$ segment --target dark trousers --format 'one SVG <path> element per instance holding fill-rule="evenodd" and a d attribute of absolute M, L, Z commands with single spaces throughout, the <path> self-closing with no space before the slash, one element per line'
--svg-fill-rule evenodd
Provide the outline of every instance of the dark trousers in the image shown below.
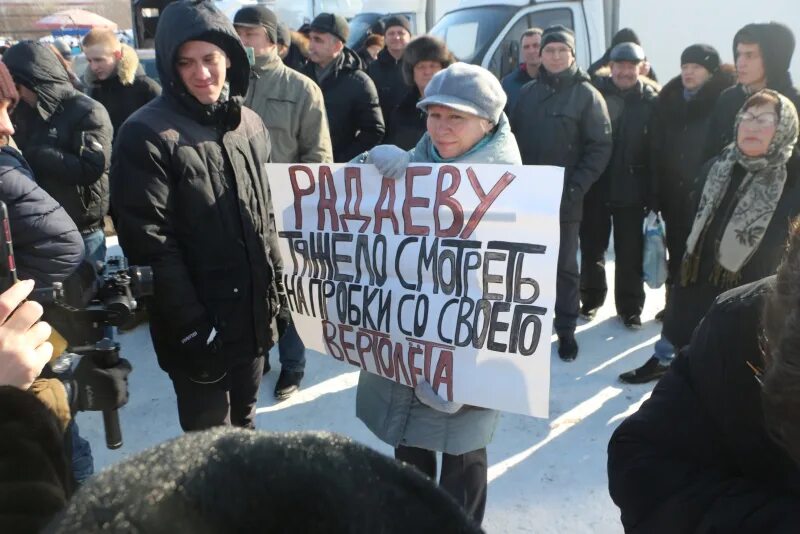
<path fill-rule="evenodd" d="M 187 376 L 179 370 L 170 373 L 176 395 L 180 424 L 185 432 L 208 429 L 215 426 L 226 426 L 230 425 L 254 429 L 254 418 L 258 392 L 263 372 L 264 357 L 260 356 L 251 360 L 234 361 L 230 366 L 226 377 L 214 384 L 199 384 L 189 380 Z"/>
<path fill-rule="evenodd" d="M 442 467 L 438 485 L 454 498 L 471 518 L 480 525 L 484 517 L 487 494 L 487 483 L 488 468 L 486 447 L 459 455 L 453 455 L 442 453 Z M 395 450 L 395 458 L 412 465 L 430 478 L 435 480 L 437 468 L 437 459 L 435 451 L 413 447 L 399 446 Z"/>
<path fill-rule="evenodd" d="M 617 313 L 623 316 L 638 315 L 642 313 L 645 297 L 642 272 L 643 250 L 643 227 L 644 215 L 642 207 L 609 208 L 603 200 L 587 195 L 584 204 L 583 218 L 580 229 L 581 271 L 580 291 L 582 304 L 588 308 L 599 308 L 604 304 L 608 289 L 605 270 L 605 253 L 608 247 L 613 224 L 615 260 L 615 302 Z"/>
<path fill-rule="evenodd" d="M 297 372 L 303 372 L 306 364 L 305 351 L 305 346 L 300 337 L 293 323 L 288 323 L 285 328 L 279 331 L 279 340 L 278 344 L 279 358 L 282 370 Z M 279 329 L 281 324 L 284 324 L 279 322 Z"/>
<path fill-rule="evenodd" d="M 668 284 L 673 284 L 679 281 L 680 277 L 681 265 L 686 248 L 686 241 L 691 231 L 692 220 L 686 220 L 679 217 L 670 210 L 662 209 L 661 213 L 662 215 L 665 227 L 665 238 L 668 257 Z"/>
<path fill-rule="evenodd" d="M 577 256 L 579 240 L 579 222 L 562 222 L 560 224 L 560 244 L 558 256 L 556 287 L 556 296 L 554 325 L 557 335 L 574 333 L 579 310 L 579 295 L 580 277 Z"/>

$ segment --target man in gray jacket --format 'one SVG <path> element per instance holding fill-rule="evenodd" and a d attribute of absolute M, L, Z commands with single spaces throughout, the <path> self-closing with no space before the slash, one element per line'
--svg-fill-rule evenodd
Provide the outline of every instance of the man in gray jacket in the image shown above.
<path fill-rule="evenodd" d="M 259 115 L 269 131 L 272 144 L 272 163 L 329 163 L 333 161 L 331 142 L 322 92 L 312 80 L 284 65 L 278 54 L 278 19 L 272 11 L 261 5 L 243 7 L 234 15 L 234 26 L 244 45 L 253 49 L 254 61 L 245 104 Z M 298 390 L 304 374 L 305 360 L 305 347 L 293 324 L 289 323 L 279 333 L 279 348 L 281 372 L 274 391 L 275 397 L 280 400 L 286 399 Z M 269 372 L 269 364 L 265 363 L 264 373 Z"/>
<path fill-rule="evenodd" d="M 577 67 L 575 60 L 575 39 L 572 31 L 560 25 L 548 28 L 543 32 L 541 44 L 542 63 L 538 77 L 523 87 L 510 117 L 512 130 L 518 139 L 523 165 L 551 165 L 565 168 L 563 190 L 560 211 L 560 243 L 557 276 L 557 290 L 554 325 L 559 341 L 559 356 L 566 361 L 574 360 L 579 352 L 574 335 L 579 308 L 579 289 L 580 277 L 577 259 L 580 222 L 582 218 L 584 195 L 605 170 L 612 152 L 611 124 L 605 101 L 599 92 L 591 85 L 589 76 Z"/>

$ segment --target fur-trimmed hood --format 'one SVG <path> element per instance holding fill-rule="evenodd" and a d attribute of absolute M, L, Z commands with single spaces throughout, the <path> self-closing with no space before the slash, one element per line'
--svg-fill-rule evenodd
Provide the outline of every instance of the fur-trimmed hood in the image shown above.
<path fill-rule="evenodd" d="M 141 66 L 136 51 L 131 47 L 122 43 L 121 48 L 122 55 L 117 64 L 116 70 L 116 74 L 121 84 L 127 86 L 132 84 L 137 76 L 144 75 L 144 70 Z M 87 84 L 93 84 L 98 81 L 91 69 L 87 68 L 84 75 L 84 78 Z"/>
<path fill-rule="evenodd" d="M 735 68 L 732 64 L 723 64 L 701 88 L 695 98 L 688 104 L 688 109 L 691 114 L 696 110 L 698 114 L 707 114 L 711 112 L 717 99 L 723 91 L 736 83 Z M 684 105 L 683 86 L 680 74 L 666 84 L 659 95 L 659 107 L 665 110 L 668 116 L 677 111 Z"/>

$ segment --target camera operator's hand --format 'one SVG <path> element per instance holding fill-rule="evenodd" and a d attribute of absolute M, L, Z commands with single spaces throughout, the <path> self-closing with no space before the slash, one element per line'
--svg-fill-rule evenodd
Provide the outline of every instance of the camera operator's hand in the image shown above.
<path fill-rule="evenodd" d="M 130 362 L 122 357 L 114 367 L 104 368 L 99 367 L 91 357 L 82 356 L 76 366 L 73 374 L 74 400 L 73 409 L 77 411 L 100 411 L 117 409 L 128 402 L 128 376 L 132 369 Z"/>
<path fill-rule="evenodd" d="M 53 346 L 47 341 L 51 333 L 51 326 L 45 322 L 38 322 L 44 312 L 41 305 L 32 301 L 24 301 L 34 287 L 34 282 L 29 280 L 19 282 L 0 295 L 0 385 L 10 385 L 22 389 L 28 389 L 53 354 Z"/>
<path fill-rule="evenodd" d="M 221 350 L 221 341 L 216 330 L 211 324 L 206 321 L 200 320 L 184 330 L 185 334 L 180 338 L 180 346 L 188 376 L 191 381 L 202 384 L 210 384 L 218 382 L 227 375 L 227 365 Z"/>

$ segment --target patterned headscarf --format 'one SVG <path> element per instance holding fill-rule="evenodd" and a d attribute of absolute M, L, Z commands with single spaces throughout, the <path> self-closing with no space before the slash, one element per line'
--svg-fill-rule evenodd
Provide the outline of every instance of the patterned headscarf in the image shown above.
<path fill-rule="evenodd" d="M 709 226 L 729 188 L 734 167 L 737 163 L 746 169 L 746 174 L 737 190 L 732 211 L 719 239 L 711 282 L 724 287 L 736 286 L 742 268 L 757 250 L 781 197 L 787 177 L 786 164 L 791 157 L 798 139 L 798 118 L 797 111 L 791 101 L 775 91 L 766 89 L 756 94 L 768 94 L 777 98 L 780 103 L 777 107 L 778 122 L 774 136 L 765 155 L 758 157 L 750 157 L 743 154 L 735 141 L 726 147 L 709 171 L 691 231 L 687 241 L 686 253 L 683 259 L 681 282 L 684 286 L 696 282 L 703 245 Z M 741 110 L 736 119 L 735 132 L 740 126 L 743 115 Z"/>

